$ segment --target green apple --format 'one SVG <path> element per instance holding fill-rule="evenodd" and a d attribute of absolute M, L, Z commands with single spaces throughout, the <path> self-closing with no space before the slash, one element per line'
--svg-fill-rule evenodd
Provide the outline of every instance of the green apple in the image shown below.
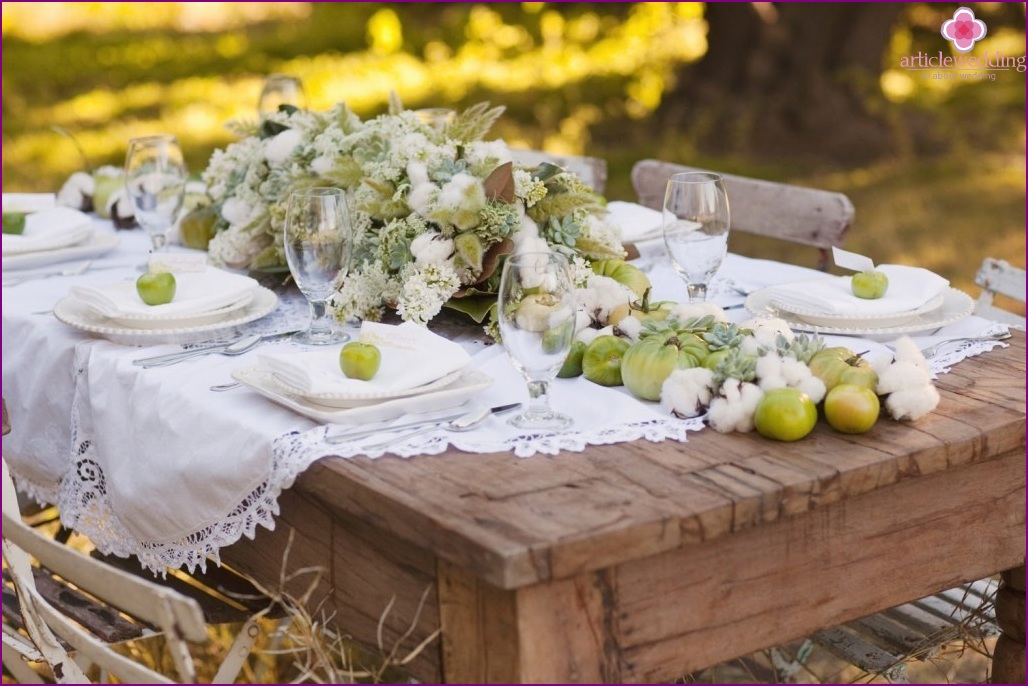
<path fill-rule="evenodd" d="M 344 375 L 350 378 L 367 381 L 373 378 L 380 368 L 381 360 L 381 353 L 375 345 L 353 341 L 348 343 L 341 348 L 339 360 L 340 367 Z"/>
<path fill-rule="evenodd" d="M 169 303 L 173 300 L 176 290 L 176 280 L 173 274 L 169 272 L 160 272 L 158 273 L 146 273 L 139 276 L 136 282 L 136 290 L 143 302 L 151 306 Z"/>
<path fill-rule="evenodd" d="M 18 212 L 4 212 L 2 215 L 2 234 L 21 235 L 24 231 L 26 221 L 24 213 Z"/>
<path fill-rule="evenodd" d="M 864 299 L 877 299 L 881 298 L 885 295 L 888 288 L 888 277 L 883 273 L 876 270 L 855 273 L 851 280 L 851 286 L 852 292 L 856 297 Z"/>

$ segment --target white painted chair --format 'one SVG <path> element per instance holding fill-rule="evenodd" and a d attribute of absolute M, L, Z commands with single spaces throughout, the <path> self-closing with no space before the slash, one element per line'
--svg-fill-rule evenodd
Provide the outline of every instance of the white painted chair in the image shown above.
<path fill-rule="evenodd" d="M 550 163 L 577 174 L 588 187 L 598 194 L 604 193 L 608 176 L 607 165 L 606 161 L 600 158 L 583 156 L 551 154 L 543 151 L 523 149 L 512 149 L 511 153 L 514 164 L 525 167 L 535 167 L 544 162 Z"/>
<path fill-rule="evenodd" d="M 40 675 L 29 663 L 44 663 L 58 683 L 91 683 L 86 674 L 95 664 L 100 670 L 102 680 L 111 674 L 123 683 L 176 683 L 166 676 L 112 648 L 120 642 L 163 635 L 178 678 L 183 684 L 196 682 L 196 670 L 187 642 L 202 643 L 208 641 L 207 620 L 199 602 L 156 580 L 147 580 L 81 553 L 25 524 L 19 511 L 16 491 L 6 463 L 2 460 L 4 594 L 3 665 L 20 683 L 43 683 Z M 238 674 L 258 637 L 258 615 L 249 615 L 217 673 L 212 683 L 232 683 Z M 10 430 L 4 402 L 4 434 Z"/>
<path fill-rule="evenodd" d="M 731 207 L 731 230 L 764 236 L 816 248 L 820 251 L 818 267 L 823 270 L 828 268 L 831 247 L 842 245 L 845 236 L 854 219 L 854 208 L 848 197 L 841 193 L 727 174 L 722 174 Z M 675 173 L 693 171 L 710 171 L 657 160 L 643 160 L 636 163 L 632 170 L 633 186 L 640 204 L 658 210 L 662 210 L 667 180 Z"/>
<path fill-rule="evenodd" d="M 998 321 L 1024 329 L 1027 325 L 1025 317 L 1000 308 L 993 304 L 994 296 L 999 295 L 1011 298 L 1021 303 L 1026 303 L 1026 270 L 1012 266 L 1008 262 L 987 257 L 982 263 L 975 277 L 975 283 L 983 289 L 975 304 L 974 313 L 979 316 Z"/>

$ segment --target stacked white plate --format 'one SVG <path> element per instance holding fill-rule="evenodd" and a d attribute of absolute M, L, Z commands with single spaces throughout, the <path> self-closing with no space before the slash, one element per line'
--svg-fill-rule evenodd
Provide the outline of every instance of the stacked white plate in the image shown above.
<path fill-rule="evenodd" d="M 64 262 L 94 258 L 107 253 L 120 244 L 118 236 L 94 226 L 90 217 L 82 212 L 67 207 L 54 207 L 31 212 L 26 215 L 23 233 L 19 235 L 3 235 L 2 267 L 4 271 L 36 268 Z M 8 207 L 9 195 L 5 193 L 5 211 Z"/>
<path fill-rule="evenodd" d="M 116 342 L 132 344 L 151 344 L 159 342 L 190 342 L 207 338 L 211 332 L 247 323 L 269 314 L 277 305 L 278 297 L 249 277 L 209 268 L 204 271 L 176 274 L 176 295 L 170 303 L 151 306 L 145 304 L 137 294 L 134 278 L 99 286 L 77 286 L 54 307 L 55 316 L 69 326 L 105 337 Z"/>
<path fill-rule="evenodd" d="M 233 370 L 233 378 L 280 404 L 319 421 L 348 424 L 388 419 L 407 413 L 421 413 L 450 408 L 461 404 L 493 383 L 490 377 L 469 367 L 470 357 L 459 345 L 413 323 L 406 323 L 396 326 L 365 321 L 359 335 L 362 342 L 375 344 L 381 352 L 381 363 L 378 371 L 369 381 L 347 378 L 341 370 L 339 360 L 342 344 L 312 350 L 266 352 L 259 355 L 257 365 Z"/>

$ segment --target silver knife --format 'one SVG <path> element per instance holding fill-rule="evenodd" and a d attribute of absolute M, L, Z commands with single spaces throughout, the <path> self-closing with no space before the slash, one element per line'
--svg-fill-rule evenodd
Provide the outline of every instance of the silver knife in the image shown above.
<path fill-rule="evenodd" d="M 386 425 L 381 425 L 369 428 L 365 427 L 355 431 L 326 435 L 325 442 L 331 444 L 337 444 L 347 442 L 381 433 L 391 433 L 395 431 L 407 430 L 438 423 L 443 423 L 454 420 L 467 414 L 467 407 L 451 414 L 425 419 L 417 420 L 392 426 Z M 511 410 L 520 407 L 521 403 L 513 403 L 490 408 L 490 414 L 495 414 Z"/>

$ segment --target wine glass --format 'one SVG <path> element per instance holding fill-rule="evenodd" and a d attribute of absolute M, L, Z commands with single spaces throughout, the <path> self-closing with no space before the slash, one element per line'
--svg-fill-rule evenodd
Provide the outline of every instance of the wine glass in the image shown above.
<path fill-rule="evenodd" d="M 299 78 L 282 74 L 271 74 L 266 77 L 258 102 L 258 112 L 261 119 L 277 112 L 281 105 L 289 105 L 302 110 L 305 106 L 305 95 L 302 82 Z"/>
<path fill-rule="evenodd" d="M 498 301 L 499 325 L 503 343 L 514 365 L 524 377 L 528 385 L 529 401 L 526 411 L 508 421 L 511 425 L 526 429 L 562 429 L 571 425 L 572 419 L 553 410 L 550 405 L 549 386 L 565 360 L 571 345 L 575 322 L 575 297 L 568 258 L 560 254 L 543 252 L 526 252 L 508 257 L 503 268 Z"/>
<path fill-rule="evenodd" d="M 322 345 L 344 342 L 350 337 L 336 328 L 334 321 L 327 313 L 327 301 L 334 291 L 338 277 L 347 271 L 352 243 L 352 226 L 344 192 L 338 188 L 316 187 L 293 192 L 289 197 L 284 232 L 285 253 L 290 272 L 301 291 L 309 302 L 311 318 L 308 330 L 295 334 L 294 340 L 307 344 Z"/>
<path fill-rule="evenodd" d="M 668 180 L 663 208 L 663 237 L 673 265 L 686 284 L 690 302 L 703 302 L 706 298 L 707 287 L 720 266 L 727 252 L 730 221 L 729 203 L 722 176 L 709 172 L 686 172 L 675 174 Z"/>
<path fill-rule="evenodd" d="M 136 220 L 151 237 L 153 251 L 158 252 L 164 249 L 167 243 L 167 234 L 183 204 L 188 172 L 177 139 L 171 134 L 157 134 L 130 139 L 125 165 L 125 184 L 126 192 L 133 206 Z"/>

